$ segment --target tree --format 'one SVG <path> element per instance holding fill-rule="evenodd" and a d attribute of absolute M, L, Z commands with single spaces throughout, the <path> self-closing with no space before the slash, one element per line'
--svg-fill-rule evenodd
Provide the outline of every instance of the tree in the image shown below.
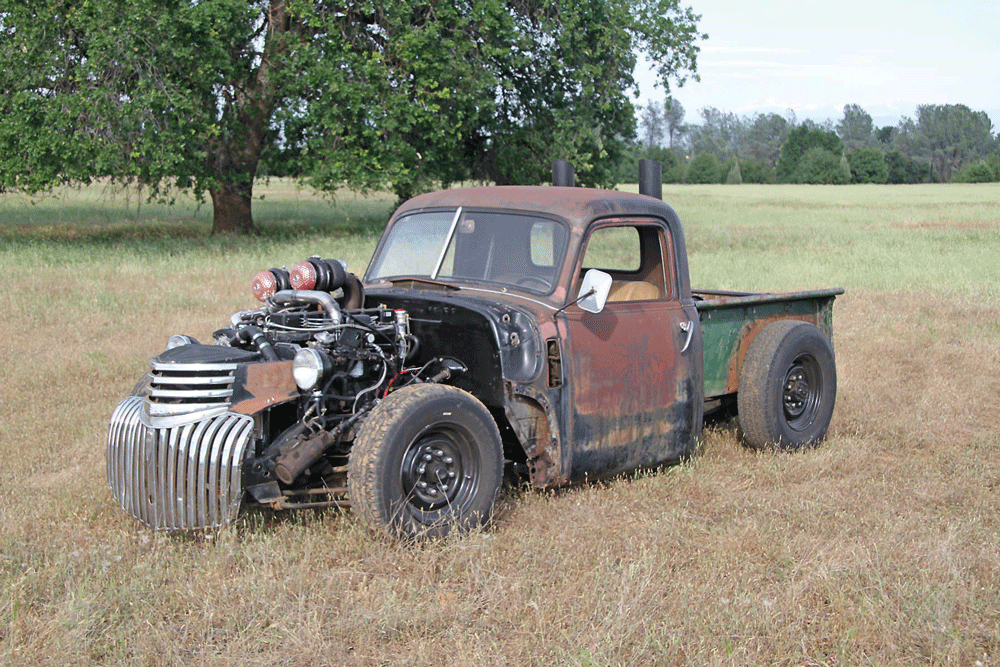
<path fill-rule="evenodd" d="M 841 121 L 836 125 L 836 131 L 843 143 L 845 151 L 856 151 L 863 148 L 873 147 L 875 140 L 875 130 L 871 116 L 858 105 L 852 104 L 844 106 L 844 115 Z"/>
<path fill-rule="evenodd" d="M 835 133 L 821 129 L 813 124 L 806 122 L 790 131 L 787 139 L 781 148 L 781 152 L 776 171 L 780 181 L 785 183 L 808 182 L 818 182 L 811 180 L 802 180 L 807 174 L 820 167 L 811 165 L 808 170 L 800 170 L 799 164 L 810 149 L 821 149 L 833 155 L 839 165 L 839 159 L 843 151 L 841 140 Z M 826 156 L 815 154 L 812 159 L 825 170 Z"/>
<path fill-rule="evenodd" d="M 685 113 L 683 105 L 667 96 L 661 106 L 648 99 L 646 107 L 640 107 L 640 121 L 641 143 L 644 148 L 663 145 L 666 138 L 666 148 L 675 148 L 683 136 L 688 130 L 688 126 L 684 122 Z"/>
<path fill-rule="evenodd" d="M 876 148 L 863 148 L 847 155 L 852 177 L 852 182 L 864 184 L 871 183 L 881 184 L 887 182 L 889 175 L 889 168 L 886 163 L 883 152 Z"/>
<path fill-rule="evenodd" d="M 919 132 L 916 123 L 910 117 L 903 117 L 899 122 L 891 138 L 892 144 L 892 148 L 897 151 L 906 158 L 914 158 L 920 155 L 919 138 Z"/>
<path fill-rule="evenodd" d="M 616 180 L 622 183 L 635 183 L 639 172 L 638 165 L 639 159 L 649 159 L 661 163 L 663 183 L 678 183 L 683 181 L 684 169 L 675 151 L 661 146 L 642 148 L 636 146 L 626 152 L 624 159 L 620 162 Z"/>
<path fill-rule="evenodd" d="M 954 175 L 957 182 L 970 183 L 983 183 L 996 182 L 998 179 L 989 165 L 985 162 L 969 163 Z"/>
<path fill-rule="evenodd" d="M 692 126 L 689 131 L 692 149 L 696 154 L 705 152 L 713 154 L 718 161 L 726 160 L 727 156 L 739 153 L 742 146 L 742 138 L 744 133 L 742 119 L 734 113 L 723 112 L 712 107 L 705 107 L 699 111 L 703 121 L 701 125 Z"/>
<path fill-rule="evenodd" d="M 646 107 L 642 108 L 639 124 L 640 124 L 641 138 L 640 142 L 643 148 L 661 147 L 665 132 L 664 129 L 664 119 L 660 107 L 649 100 Z"/>
<path fill-rule="evenodd" d="M 772 113 L 768 114 L 758 114 L 749 125 L 744 142 L 744 154 L 753 157 L 773 170 L 776 166 L 781 152 L 781 147 L 787 139 L 790 130 L 793 124 L 778 114 Z"/>
<path fill-rule="evenodd" d="M 806 151 L 803 155 L 797 166 L 793 182 L 815 184 L 845 184 L 849 182 L 851 177 L 849 167 L 845 173 L 846 161 L 842 163 L 842 155 L 838 155 L 829 150 L 818 146 L 814 146 Z"/>
<path fill-rule="evenodd" d="M 931 170 L 928 163 L 906 157 L 899 151 L 888 151 L 884 157 L 888 170 L 887 182 L 891 184 L 908 184 L 921 183 L 930 180 Z"/>
<path fill-rule="evenodd" d="M 715 184 L 720 182 L 720 165 L 718 159 L 711 153 L 703 152 L 695 155 L 691 160 L 688 166 L 684 182 L 696 184 Z"/>
<path fill-rule="evenodd" d="M 685 113 L 684 106 L 678 101 L 667 98 L 664 104 L 664 113 L 663 115 L 668 148 L 674 148 L 681 138 L 688 131 L 688 126 L 684 123 Z"/>
<path fill-rule="evenodd" d="M 773 168 L 769 165 L 765 165 L 761 161 L 754 157 L 741 157 L 743 156 L 727 161 L 723 168 L 731 169 L 737 165 L 742 183 L 764 184 L 776 182 Z"/>
<path fill-rule="evenodd" d="M 986 112 L 974 112 L 965 105 L 922 105 L 917 108 L 918 145 L 931 164 L 941 181 L 950 181 L 954 173 L 967 163 L 983 159 L 996 145 L 992 132 L 992 124 Z"/>
<path fill-rule="evenodd" d="M 727 173 L 725 184 L 734 185 L 742 185 L 743 180 L 740 168 L 739 161 L 734 159 L 731 167 L 723 170 Z"/>
<path fill-rule="evenodd" d="M 892 144 L 898 128 L 891 126 L 885 126 L 881 128 L 878 128 L 875 132 L 875 137 L 879 144 L 886 146 Z"/>
<path fill-rule="evenodd" d="M 392 187 L 401 198 L 439 182 L 480 176 L 503 182 L 536 182 L 546 177 L 552 158 L 574 160 L 581 182 L 608 184 L 613 178 L 613 164 L 635 136 L 635 118 L 626 94 L 636 86 L 632 76 L 638 50 L 657 63 L 658 82 L 667 89 L 695 73 L 698 16 L 675 0 L 604 0 L 581 2 L 480 0 L 352 3 L 315 0 L 128 0 L 52 1 L 0 0 L 0 187 L 37 192 L 56 184 L 101 178 L 145 186 L 156 197 L 180 188 L 211 196 L 214 208 L 213 231 L 252 231 L 253 182 L 265 147 L 280 147 L 280 163 L 320 189 Z"/>

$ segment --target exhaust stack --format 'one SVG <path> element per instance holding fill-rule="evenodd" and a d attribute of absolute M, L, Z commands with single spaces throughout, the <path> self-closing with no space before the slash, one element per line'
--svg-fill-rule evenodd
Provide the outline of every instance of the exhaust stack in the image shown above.
<path fill-rule="evenodd" d="M 564 187 L 575 187 L 575 173 L 573 165 L 567 161 L 559 160 L 554 160 L 552 166 L 552 182 L 553 186 Z"/>
<path fill-rule="evenodd" d="M 640 159 L 638 164 L 639 168 L 639 193 L 662 200 L 662 167 L 660 163 L 654 160 L 644 159 Z"/>

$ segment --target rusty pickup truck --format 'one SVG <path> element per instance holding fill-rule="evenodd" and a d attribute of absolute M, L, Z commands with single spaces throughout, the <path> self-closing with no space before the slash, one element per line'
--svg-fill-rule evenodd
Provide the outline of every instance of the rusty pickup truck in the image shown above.
<path fill-rule="evenodd" d="M 113 496 L 128 513 L 152 528 L 176 531 L 213 529 L 235 521 L 242 508 L 256 505 L 279 509 L 348 506 L 374 532 L 402 538 L 445 535 L 487 523 L 505 476 L 517 475 L 538 489 L 604 478 L 681 460 L 696 451 L 706 410 L 734 410 L 741 439 L 753 448 L 802 448 L 820 441 L 827 432 L 837 394 L 831 311 L 840 288 L 790 294 L 756 294 L 692 290 L 681 220 L 661 198 L 660 165 L 645 160 L 640 166 L 640 194 L 574 187 L 572 166 L 557 161 L 551 187 L 474 187 L 429 193 L 408 200 L 392 215 L 362 279 L 348 272 L 342 262 L 312 256 L 290 268 L 262 270 L 251 282 L 260 307 L 235 313 L 206 345 L 187 335 L 175 335 L 111 418 L 107 446 L 107 477 Z"/>

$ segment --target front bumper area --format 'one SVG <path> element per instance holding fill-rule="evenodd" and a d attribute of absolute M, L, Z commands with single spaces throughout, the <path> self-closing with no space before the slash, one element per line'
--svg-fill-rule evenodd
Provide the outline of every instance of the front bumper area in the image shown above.
<path fill-rule="evenodd" d="M 238 514 L 243 496 L 242 465 L 253 438 L 254 421 L 252 417 L 227 411 L 180 425 L 170 422 L 155 426 L 144 412 L 145 397 L 131 395 L 118 405 L 111 418 L 107 448 L 107 477 L 113 496 L 127 512 L 144 524 L 155 529 L 179 531 L 217 528 L 233 522 Z"/>

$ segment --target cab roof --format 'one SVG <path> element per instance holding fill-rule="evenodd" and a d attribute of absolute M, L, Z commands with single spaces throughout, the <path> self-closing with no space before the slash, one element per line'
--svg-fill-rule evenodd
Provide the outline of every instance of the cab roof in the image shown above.
<path fill-rule="evenodd" d="M 530 186 L 486 186 L 436 191 L 414 197 L 400 206 L 393 217 L 422 210 L 463 207 L 474 209 L 513 210 L 538 213 L 564 219 L 577 230 L 583 230 L 595 219 L 623 216 L 654 216 L 665 220 L 670 226 L 679 228 L 679 219 L 675 211 L 661 200 L 645 195 L 611 190 L 574 187 Z"/>

